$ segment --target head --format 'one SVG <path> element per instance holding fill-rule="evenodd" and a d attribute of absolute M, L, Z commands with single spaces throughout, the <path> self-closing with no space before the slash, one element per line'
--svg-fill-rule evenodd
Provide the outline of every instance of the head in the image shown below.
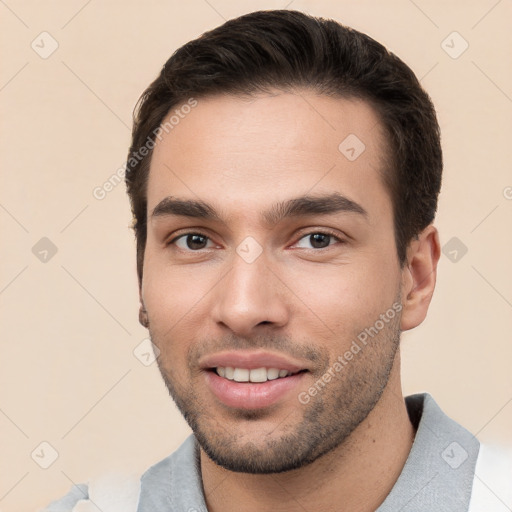
<path fill-rule="evenodd" d="M 409 67 L 370 37 L 334 22 L 291 11 L 256 12 L 230 21 L 178 49 L 139 100 L 125 177 L 134 217 L 142 319 L 160 353 L 158 363 L 168 389 L 209 457 L 234 471 L 273 472 L 301 467 L 346 441 L 373 410 L 398 370 L 397 353 L 401 331 L 417 326 L 425 316 L 433 290 L 440 244 L 433 223 L 441 180 L 442 160 L 438 125 L 432 103 Z M 268 367 L 271 362 L 295 374 L 268 390 L 273 399 L 243 403 L 223 388 L 222 364 Z"/>

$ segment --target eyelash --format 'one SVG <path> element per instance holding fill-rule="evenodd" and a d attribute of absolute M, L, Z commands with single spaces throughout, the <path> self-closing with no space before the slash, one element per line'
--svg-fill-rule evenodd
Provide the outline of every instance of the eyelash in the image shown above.
<path fill-rule="evenodd" d="M 344 239 L 340 238 L 338 234 L 333 231 L 323 228 L 325 229 L 319 230 L 314 230 L 301 234 L 295 243 L 296 244 L 301 240 L 305 238 L 314 234 L 320 234 L 332 237 L 341 244 L 347 243 Z M 191 231 L 182 233 L 175 237 L 173 239 L 166 243 L 167 246 L 174 245 L 176 241 L 182 238 L 186 237 L 190 235 L 198 235 L 207 239 L 208 240 L 212 240 L 209 236 L 199 231 Z M 328 248 L 332 245 L 330 243 L 327 247 L 306 249 L 307 250 L 313 251 L 317 252 Z M 193 250 L 189 249 L 180 249 L 187 252 L 200 252 L 206 249 Z"/>

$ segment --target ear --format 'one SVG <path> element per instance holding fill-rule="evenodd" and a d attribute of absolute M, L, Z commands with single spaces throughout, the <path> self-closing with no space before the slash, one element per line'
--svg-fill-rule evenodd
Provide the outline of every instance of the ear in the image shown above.
<path fill-rule="evenodd" d="M 139 298 L 140 302 L 139 315 L 139 322 L 143 327 L 148 328 L 149 326 L 149 321 L 147 311 L 146 311 L 142 295 L 142 288 L 143 287 L 139 286 Z"/>
<path fill-rule="evenodd" d="M 422 323 L 426 316 L 435 286 L 437 274 L 437 266 L 440 256 L 440 245 L 438 231 L 433 225 L 428 225 L 409 245 L 407 251 L 407 261 L 402 271 L 402 282 L 401 287 L 403 307 L 401 321 L 401 330 L 405 331 L 413 328 Z"/>

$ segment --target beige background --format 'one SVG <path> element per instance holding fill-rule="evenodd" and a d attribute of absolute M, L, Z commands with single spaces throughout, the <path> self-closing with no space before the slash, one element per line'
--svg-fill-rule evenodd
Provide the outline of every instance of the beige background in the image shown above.
<path fill-rule="evenodd" d="M 132 353 L 147 335 L 136 319 L 138 307 L 134 247 L 128 203 L 121 183 L 99 201 L 92 193 L 122 166 L 129 142 L 132 109 L 138 97 L 176 47 L 236 15 L 264 8 L 292 8 L 336 19 L 370 34 L 404 59 L 421 78 L 438 109 L 445 151 L 445 176 L 437 223 L 443 245 L 455 237 L 468 248 L 466 255 L 442 255 L 437 289 L 427 321 L 418 329 L 403 336 L 404 382 L 406 394 L 428 390 L 451 416 L 484 441 L 512 445 L 512 391 L 510 334 L 512 330 L 512 175 L 511 171 L 512 75 L 510 71 L 512 3 L 508 0 L 452 1 L 292 1 L 193 0 L 189 2 L 72 0 L 39 2 L 8 0 L 0 2 L 2 58 L 0 77 L 2 183 L 0 190 L 0 219 L 3 244 L 0 275 L 1 337 L 0 380 L 0 511 L 35 510 L 66 492 L 73 482 L 82 482 L 111 470 L 132 469 L 139 473 L 174 450 L 189 432 L 168 396 L 155 365 L 146 366 Z M 45 236 L 57 247 L 57 254 L 45 256 L 32 248 Z M 47 59 L 40 56 L 54 44 L 45 31 L 60 45 Z M 52 449 L 40 443 L 48 442 L 59 456 L 46 470 L 39 466 L 51 463 Z M 451 58 L 463 48 L 466 40 L 470 47 L 457 58 Z"/>

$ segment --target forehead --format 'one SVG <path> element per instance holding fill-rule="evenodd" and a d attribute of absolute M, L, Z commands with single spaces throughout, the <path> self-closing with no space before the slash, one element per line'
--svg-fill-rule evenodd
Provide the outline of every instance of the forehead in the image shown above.
<path fill-rule="evenodd" d="M 223 209 L 223 204 L 253 206 L 258 209 L 264 201 L 274 201 L 306 193 L 325 193 L 336 191 L 360 203 L 374 203 L 376 207 L 389 207 L 389 199 L 382 180 L 386 147 L 382 126 L 374 109 L 362 100 L 330 97 L 303 90 L 292 93 L 278 92 L 248 97 L 224 95 L 197 99 L 197 106 L 181 111 L 179 104 L 169 113 L 167 120 L 174 116 L 155 147 L 152 157 L 148 186 L 148 209 L 150 213 L 159 201 L 168 196 L 190 197 L 205 199 Z"/>

